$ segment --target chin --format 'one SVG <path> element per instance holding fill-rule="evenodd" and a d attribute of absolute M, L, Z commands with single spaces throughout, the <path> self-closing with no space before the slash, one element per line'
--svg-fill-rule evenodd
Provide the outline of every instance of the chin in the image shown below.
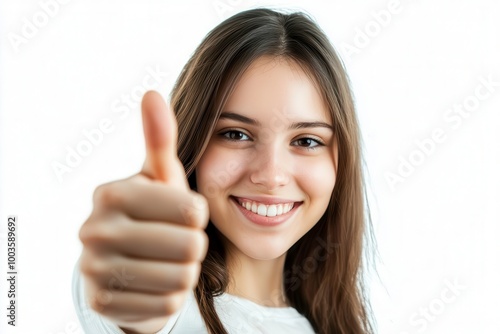
<path fill-rule="evenodd" d="M 263 237 L 257 242 L 253 239 L 230 241 L 240 252 L 253 259 L 258 260 L 272 260 L 278 258 L 287 252 L 291 245 L 285 245 L 281 243 L 277 242 L 276 237 L 270 238 Z M 269 239 L 267 240 L 261 240 L 263 239 Z"/>

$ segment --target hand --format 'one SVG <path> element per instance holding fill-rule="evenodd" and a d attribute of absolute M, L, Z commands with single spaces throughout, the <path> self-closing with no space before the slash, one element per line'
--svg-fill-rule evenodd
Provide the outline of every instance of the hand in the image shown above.
<path fill-rule="evenodd" d="M 158 93 L 151 91 L 145 94 L 142 103 L 143 126 L 146 145 L 146 158 L 141 172 L 126 179 L 100 185 L 95 191 L 93 201 L 93 211 L 80 229 L 79 237 L 83 245 L 80 268 L 84 278 L 86 295 L 92 309 L 111 320 L 123 329 L 135 333 L 153 333 L 163 328 L 170 316 L 181 308 L 187 295 L 197 284 L 203 260 L 208 248 L 208 238 L 204 230 L 208 221 L 209 214 L 207 201 L 202 195 L 190 190 L 183 166 L 177 155 L 177 123 L 174 115 Z"/>

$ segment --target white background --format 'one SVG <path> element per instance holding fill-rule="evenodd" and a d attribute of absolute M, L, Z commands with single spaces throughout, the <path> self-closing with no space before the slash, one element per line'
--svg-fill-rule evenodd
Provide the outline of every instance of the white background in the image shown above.
<path fill-rule="evenodd" d="M 150 68 L 166 73 L 156 87 L 166 98 L 182 67 L 207 32 L 224 19 L 237 12 L 259 4 L 307 11 L 319 23 L 343 58 L 351 78 L 362 129 L 373 219 L 379 251 L 378 266 L 379 278 L 373 277 L 370 282 L 372 302 L 380 333 L 500 333 L 499 306 L 500 224 L 500 64 L 500 4 L 494 0 L 457 1 L 401 0 L 395 10 L 387 0 L 298 1 L 280 2 L 231 0 L 211 1 L 69 1 L 50 16 L 43 14 L 42 1 L 0 1 L 0 153 L 1 183 L 0 197 L 1 227 L 1 333 L 81 333 L 71 299 L 71 273 L 82 248 L 76 234 L 90 212 L 92 192 L 97 185 L 136 173 L 142 165 L 144 152 L 139 104 L 125 111 L 122 96 L 138 91 Z M 17 215 L 19 239 L 18 327 L 6 326 L 6 223 L 8 215 Z M 55 162 L 64 164 L 69 149 L 75 149 L 86 139 L 82 131 L 97 128 L 103 119 L 110 119 L 112 129 L 91 152 L 59 180 L 53 168 Z M 413 169 L 391 187 L 387 173 L 398 173 L 402 159 L 415 162 Z M 415 142 L 429 140 L 436 129 L 441 129 L 443 139 L 425 154 Z M 473 110 L 459 122 L 448 110 L 465 103 Z M 488 91 L 481 81 L 489 78 L 495 83 L 487 97 L 475 98 L 476 88 L 485 95 Z M 23 28 L 31 23 L 40 26 L 23 38 Z M 113 106 L 122 108 L 118 114 Z"/>

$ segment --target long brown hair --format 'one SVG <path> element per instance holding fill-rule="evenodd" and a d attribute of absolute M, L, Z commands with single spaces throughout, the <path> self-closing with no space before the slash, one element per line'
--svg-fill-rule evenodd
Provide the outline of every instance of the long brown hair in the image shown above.
<path fill-rule="evenodd" d="M 208 34 L 185 65 L 171 93 L 171 104 L 178 120 L 179 131 L 178 144 L 178 155 L 184 165 L 191 189 L 197 189 L 195 168 L 209 141 L 220 114 L 237 81 L 252 62 L 262 56 L 282 57 L 296 62 L 314 79 L 331 114 L 339 153 L 336 183 L 327 209 L 318 223 L 290 248 L 286 257 L 284 272 L 284 284 L 286 295 L 292 306 L 309 320 L 316 332 L 324 334 L 341 333 L 373 333 L 371 311 L 363 282 L 363 252 L 366 246 L 364 242 L 371 229 L 371 220 L 365 210 L 368 206 L 362 170 L 361 141 L 349 81 L 344 67 L 327 37 L 308 15 L 299 12 L 287 14 L 264 8 L 258 8 L 238 13 L 221 23 Z M 203 318 L 210 333 L 217 334 L 227 333 L 215 310 L 213 298 L 226 290 L 229 278 L 225 261 L 225 252 L 218 231 L 210 221 L 206 230 L 209 237 L 209 250 L 203 263 L 195 295 Z M 306 268 L 310 269 L 299 274 L 291 268 Z"/>

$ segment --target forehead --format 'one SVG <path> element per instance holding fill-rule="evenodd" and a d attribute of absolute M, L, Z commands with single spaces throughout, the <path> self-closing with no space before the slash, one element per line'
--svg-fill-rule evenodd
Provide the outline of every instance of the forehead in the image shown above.
<path fill-rule="evenodd" d="M 280 112 L 291 118 L 312 118 L 330 123 L 331 116 L 319 90 L 315 83 L 299 64 L 294 61 L 280 57 L 273 57 L 265 56 L 257 59 L 250 65 L 240 78 L 226 104 L 224 110 L 238 112 L 255 117 L 269 115 L 270 112 Z"/>

